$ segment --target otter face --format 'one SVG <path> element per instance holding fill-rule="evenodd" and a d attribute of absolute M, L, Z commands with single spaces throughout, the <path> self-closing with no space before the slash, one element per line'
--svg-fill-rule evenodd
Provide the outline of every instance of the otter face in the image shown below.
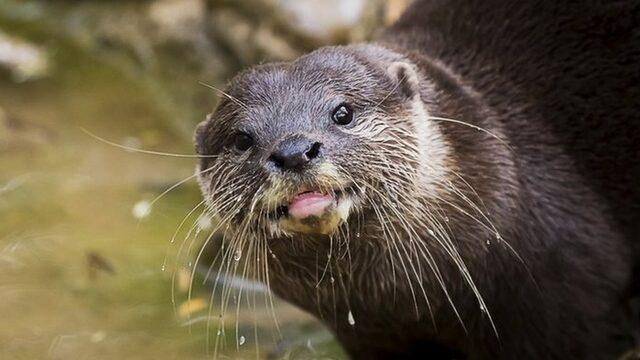
<path fill-rule="evenodd" d="M 420 183 L 421 131 L 414 122 L 406 119 L 416 117 L 416 110 L 412 105 L 420 97 L 417 77 L 408 66 L 402 66 L 391 52 L 371 45 L 320 49 L 291 63 L 263 65 L 242 73 L 231 81 L 217 110 L 198 126 L 196 133 L 197 152 L 202 156 L 198 171 L 201 187 L 209 208 L 226 224 L 240 231 L 277 236 L 299 234 L 333 234 L 342 226 L 348 226 L 353 213 L 366 213 L 381 197 L 388 201 L 395 193 L 399 197 Z"/>

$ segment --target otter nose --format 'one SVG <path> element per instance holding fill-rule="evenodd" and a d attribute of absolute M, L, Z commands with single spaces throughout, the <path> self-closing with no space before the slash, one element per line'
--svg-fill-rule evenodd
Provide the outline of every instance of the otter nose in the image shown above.
<path fill-rule="evenodd" d="M 268 160 L 279 170 L 288 171 L 301 171 L 307 164 L 320 155 L 320 148 L 322 147 L 322 143 L 312 141 L 304 137 L 294 137 L 283 140 L 277 148 L 270 156 Z"/>

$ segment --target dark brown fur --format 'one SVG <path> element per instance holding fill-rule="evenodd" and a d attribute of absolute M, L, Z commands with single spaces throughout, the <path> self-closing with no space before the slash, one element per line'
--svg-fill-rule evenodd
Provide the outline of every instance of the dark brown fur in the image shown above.
<path fill-rule="evenodd" d="M 453 152 L 450 159 L 466 182 L 458 178 L 454 184 L 483 211 L 479 213 L 459 196 L 436 199 L 413 193 L 410 201 L 435 207 L 442 222 L 486 303 L 487 313 L 441 244 L 429 242 L 425 246 L 435 260 L 445 289 L 424 257 L 409 243 L 395 249 L 384 239 L 382 222 L 366 204 L 351 218 L 347 233 L 337 245 L 322 236 L 268 239 L 268 246 L 278 258 L 269 265 L 271 287 L 277 294 L 324 319 L 353 358 L 371 358 L 570 359 L 600 359 L 617 357 L 629 343 L 624 341 L 624 302 L 640 289 L 633 271 L 639 263 L 640 191 L 640 4 L 628 1 L 589 1 L 576 4 L 566 1 L 417 1 L 404 16 L 380 37 L 378 44 L 407 58 L 420 69 L 418 84 L 401 75 L 387 80 L 383 72 L 390 60 L 387 53 L 355 47 L 321 50 L 291 65 L 268 65 L 244 74 L 230 85 L 228 93 L 251 107 L 255 105 L 261 119 L 277 119 L 284 113 L 281 130 L 313 127 L 299 119 L 307 115 L 286 92 L 290 84 L 311 84 L 309 92 L 297 90 L 301 104 L 315 104 L 314 87 L 330 78 L 351 80 L 341 90 L 375 103 L 380 99 L 391 121 L 403 125 L 408 99 L 416 91 L 434 116 L 462 120 L 492 133 L 445 121 L 437 123 Z M 393 176 L 373 169 L 346 150 L 366 147 L 332 132 L 323 141 L 337 144 L 324 155 L 348 167 L 362 181 L 378 176 L 388 179 Z M 198 129 L 198 152 L 219 155 L 228 125 L 216 127 L 207 122 Z M 429 237 L 418 215 L 407 211 L 406 218 L 420 237 Z M 461 208 L 478 217 L 486 216 L 500 235 L 464 214 Z M 388 218 L 407 242 L 411 235 L 399 218 Z M 273 93 L 290 101 L 294 109 L 276 110 Z M 234 104 L 227 100 L 216 113 L 219 118 L 229 119 Z M 405 269 L 391 259 L 399 253 L 412 265 Z M 370 77 L 356 76 L 362 67 Z M 410 206 L 407 199 L 391 200 Z M 348 323 L 350 311 L 356 324 Z M 384 150 L 372 145 L 368 151 Z"/>

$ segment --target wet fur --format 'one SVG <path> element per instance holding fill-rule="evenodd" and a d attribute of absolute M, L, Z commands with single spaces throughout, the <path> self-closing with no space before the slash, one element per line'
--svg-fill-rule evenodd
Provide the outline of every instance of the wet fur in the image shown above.
<path fill-rule="evenodd" d="M 401 151 L 392 144 L 358 142 L 340 134 L 324 135 L 328 144 L 337 144 L 329 155 L 343 172 L 372 187 L 368 196 L 339 233 L 329 239 L 321 236 L 267 237 L 258 230 L 243 230 L 275 255 L 268 266 L 270 285 L 277 294 L 324 319 L 353 358 L 404 358 L 539 359 L 612 359 L 625 350 L 624 302 L 639 290 L 634 270 L 638 263 L 638 236 L 640 229 L 640 34 L 637 2 L 585 2 L 575 5 L 561 1 L 514 2 L 418 0 L 403 17 L 377 40 L 383 48 L 361 46 L 321 49 L 291 68 L 288 64 L 265 65 L 245 73 L 231 84 L 228 92 L 250 109 L 266 137 L 277 138 L 280 130 L 292 131 L 317 125 L 299 120 L 311 111 L 303 107 L 288 109 L 283 120 L 272 124 L 259 119 L 281 119 L 275 104 L 291 99 L 285 83 L 303 87 L 301 103 L 314 104 L 314 86 L 334 77 L 340 91 L 358 91 L 380 107 L 408 150 L 419 142 L 406 133 L 416 133 L 414 99 L 420 100 L 447 147 L 447 174 L 436 186 L 414 185 L 416 170 L 429 161 L 407 150 L 392 159 L 388 154 Z M 217 165 L 202 187 L 213 188 L 209 181 L 219 181 L 218 194 L 206 192 L 219 204 L 239 195 L 244 209 L 251 208 L 252 195 L 261 193 L 263 175 L 242 161 L 221 165 L 203 158 L 202 169 Z M 225 122 L 243 107 L 229 99 L 211 120 L 224 125 L 212 127 L 208 121 L 197 132 L 199 154 L 224 153 Z M 373 168 L 352 152 L 363 149 L 388 155 L 389 172 Z M 471 281 L 464 277 L 456 256 L 463 260 Z M 212 206 L 223 219 L 232 209 Z M 241 191 L 234 183 L 234 178 L 250 187 Z M 446 119 L 459 120 L 487 131 L 482 131 Z M 370 178 L 378 176 L 385 180 L 378 184 Z M 356 324 L 348 324 L 349 311 Z M 391 67 L 399 61 L 407 66 Z"/>

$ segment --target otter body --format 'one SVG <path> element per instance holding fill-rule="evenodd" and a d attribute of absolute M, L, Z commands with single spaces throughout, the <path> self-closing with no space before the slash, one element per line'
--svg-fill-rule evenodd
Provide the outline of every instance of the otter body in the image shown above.
<path fill-rule="evenodd" d="M 374 358 L 565 359 L 616 358 L 626 349 L 625 302 L 639 290 L 635 273 L 639 264 L 640 190 L 640 5 L 636 2 L 589 2 L 578 4 L 561 1 L 522 2 L 433 0 L 417 2 L 374 43 L 320 49 L 291 63 L 265 64 L 241 74 L 228 85 L 227 97 L 196 132 L 197 150 L 202 155 L 199 179 L 210 209 L 225 226 L 229 249 L 239 249 L 246 255 L 267 259 L 256 275 L 279 295 L 324 320 L 353 358 Z"/>

